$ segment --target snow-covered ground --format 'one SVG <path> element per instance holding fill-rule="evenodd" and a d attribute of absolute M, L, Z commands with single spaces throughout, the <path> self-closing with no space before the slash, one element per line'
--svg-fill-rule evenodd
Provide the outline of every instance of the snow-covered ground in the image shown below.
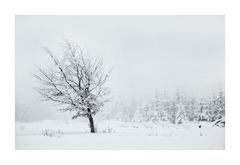
<path fill-rule="evenodd" d="M 23 123 L 21 122 L 16 122 L 16 130 L 15 145 L 16 149 L 90 149 L 225 149 L 225 130 L 226 129 L 214 126 L 210 123 L 186 123 L 181 125 L 174 125 L 167 123 L 131 123 L 107 120 L 105 121 L 96 121 L 98 133 L 93 134 L 89 133 L 88 123 L 76 120 L 65 122 L 67 121 L 45 120 L 47 121 Z M 51 136 L 43 136 L 42 133 L 44 129 L 48 129 L 63 132 L 62 135 L 50 137 Z M 202 125 L 201 131 L 198 127 L 199 124 Z M 200 137 L 200 130 L 202 135 Z"/>

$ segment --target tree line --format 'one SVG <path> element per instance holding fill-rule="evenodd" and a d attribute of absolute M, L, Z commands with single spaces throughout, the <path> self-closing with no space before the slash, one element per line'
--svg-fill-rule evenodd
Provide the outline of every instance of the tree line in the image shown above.
<path fill-rule="evenodd" d="M 170 97 L 165 94 L 161 95 L 157 94 L 153 97 L 148 102 L 144 103 L 130 103 L 128 104 L 119 102 L 114 104 L 111 108 L 112 110 L 107 115 L 106 113 L 106 118 L 111 119 L 116 119 L 122 121 L 128 122 L 132 121 L 137 122 L 146 122 L 150 121 L 155 122 L 160 122 L 164 121 L 169 122 L 175 124 L 182 124 L 183 122 L 190 121 L 190 122 L 199 121 L 213 122 L 219 120 L 225 121 L 225 92 L 221 88 L 216 94 L 211 97 L 207 98 L 201 98 L 189 97 L 185 96 L 178 91 L 176 93 L 174 97 Z"/>

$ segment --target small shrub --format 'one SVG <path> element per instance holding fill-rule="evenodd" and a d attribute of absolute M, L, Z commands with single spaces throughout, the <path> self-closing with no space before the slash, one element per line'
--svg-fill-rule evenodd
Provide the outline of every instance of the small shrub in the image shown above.
<path fill-rule="evenodd" d="M 109 126 L 101 130 L 101 133 L 113 133 L 114 132 L 112 127 L 109 127 Z"/>
<path fill-rule="evenodd" d="M 42 131 L 41 135 L 45 136 L 54 137 L 61 137 L 64 133 L 60 130 L 46 129 L 42 130 Z"/>

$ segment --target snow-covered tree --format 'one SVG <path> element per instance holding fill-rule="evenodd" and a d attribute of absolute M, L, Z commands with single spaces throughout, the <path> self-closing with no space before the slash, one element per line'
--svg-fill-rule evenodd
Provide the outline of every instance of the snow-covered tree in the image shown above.
<path fill-rule="evenodd" d="M 198 114 L 200 122 L 201 121 L 207 121 L 212 122 L 225 117 L 225 98 L 224 91 L 221 90 L 218 94 L 213 96 L 212 98 L 206 99 L 202 99 L 199 104 Z"/>
<path fill-rule="evenodd" d="M 144 122 L 149 121 L 149 117 L 147 115 L 148 108 L 149 108 L 147 104 L 145 103 L 140 103 L 138 104 L 137 104 L 135 108 L 136 108 L 135 113 L 134 111 L 133 120 L 131 121 L 138 122 Z"/>
<path fill-rule="evenodd" d="M 182 97 L 179 91 L 178 89 L 174 98 L 171 102 L 170 111 L 169 110 L 170 121 L 175 124 L 180 124 L 186 119 L 186 115 L 185 111 L 186 109 L 186 105 L 184 104 L 184 100 L 183 95 Z"/>
<path fill-rule="evenodd" d="M 108 94 L 110 90 L 106 87 L 106 83 L 109 77 L 109 72 L 105 71 L 103 60 L 96 58 L 92 58 L 86 55 L 84 51 L 77 45 L 66 41 L 65 46 L 63 51 L 64 55 L 63 59 L 58 59 L 56 55 L 51 51 L 47 48 L 44 48 L 49 56 L 50 56 L 55 66 L 50 70 L 45 70 L 41 68 L 38 68 L 39 73 L 33 76 L 38 80 L 40 86 L 35 89 L 41 94 L 45 101 L 51 101 L 56 103 L 61 106 L 61 111 L 68 111 L 75 112 L 71 119 L 75 119 L 79 117 L 85 117 L 89 119 L 91 133 L 95 132 L 93 117 L 100 109 L 103 105 L 104 101 L 104 96 Z"/>
<path fill-rule="evenodd" d="M 156 122 L 160 121 L 161 115 L 162 115 L 161 112 L 161 102 L 160 97 L 158 93 L 155 93 L 155 94 L 154 98 L 150 101 L 149 106 L 149 108 L 147 108 L 147 114 L 149 121 Z"/>
<path fill-rule="evenodd" d="M 169 121 L 171 117 L 170 113 L 169 115 L 171 105 L 171 101 L 169 97 L 165 94 L 164 93 L 162 100 L 162 105 L 161 103 L 162 108 L 162 112 L 163 116 L 162 114 L 161 119 L 163 121 Z"/>
<path fill-rule="evenodd" d="M 225 94 L 223 90 L 220 90 L 218 94 L 212 98 L 212 100 L 210 104 L 211 108 L 211 119 L 209 120 L 214 121 L 224 117 L 225 115 Z"/>
<path fill-rule="evenodd" d="M 187 119 L 190 121 L 198 120 L 197 111 L 197 103 L 195 98 L 194 97 L 190 98 L 188 101 L 187 99 L 185 110 Z"/>
<path fill-rule="evenodd" d="M 201 99 L 198 105 L 198 121 L 210 121 L 211 119 L 211 108 L 210 106 L 209 99 Z"/>
<path fill-rule="evenodd" d="M 185 119 L 186 121 L 186 113 L 185 112 L 186 106 L 180 102 L 181 103 L 176 104 L 176 110 L 177 108 L 175 123 L 178 124 L 182 124 Z"/>

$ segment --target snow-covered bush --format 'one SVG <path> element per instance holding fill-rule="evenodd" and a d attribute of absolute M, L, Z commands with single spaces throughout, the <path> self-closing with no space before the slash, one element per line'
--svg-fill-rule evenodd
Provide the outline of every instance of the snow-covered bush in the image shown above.
<path fill-rule="evenodd" d="M 54 137 L 60 137 L 64 134 L 63 131 L 59 130 L 48 129 L 44 129 L 44 131 L 43 129 L 41 135 L 45 136 Z"/>
<path fill-rule="evenodd" d="M 213 126 L 224 127 L 225 127 L 225 117 L 223 117 L 215 121 L 214 122 Z"/>

